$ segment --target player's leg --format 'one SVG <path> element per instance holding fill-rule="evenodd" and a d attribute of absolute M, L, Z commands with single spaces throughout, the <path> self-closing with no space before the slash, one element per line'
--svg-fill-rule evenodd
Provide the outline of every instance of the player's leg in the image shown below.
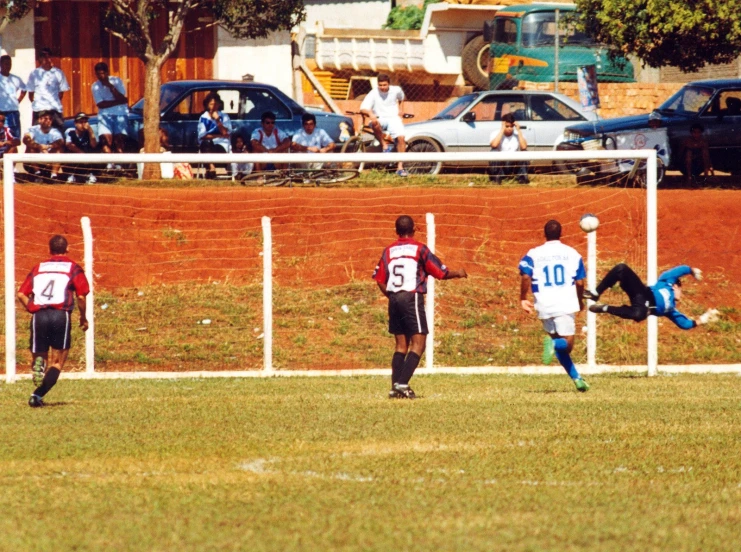
<path fill-rule="evenodd" d="M 406 292 L 396 294 L 403 303 L 403 316 L 402 321 L 409 340 L 409 347 L 399 381 L 394 385 L 394 389 L 401 393 L 406 398 L 415 398 L 416 396 L 413 390 L 409 387 L 409 383 L 420 361 L 421 355 L 424 353 L 428 329 L 424 304 L 424 295 L 419 293 Z"/>
<path fill-rule="evenodd" d="M 67 357 L 71 343 L 71 317 L 69 312 L 53 309 L 46 309 L 39 312 L 44 313 L 45 327 L 51 349 L 51 353 L 48 358 L 48 365 L 41 383 L 34 391 L 29 403 L 32 407 L 43 405 L 42 399 L 56 384 Z M 42 402 L 35 405 L 31 402 Z"/>
<path fill-rule="evenodd" d="M 603 278 L 597 286 L 594 291 L 586 290 L 584 294 L 585 299 L 597 300 L 607 290 L 619 283 L 621 287 L 630 298 L 636 294 L 641 292 L 645 289 L 645 285 L 633 270 L 626 263 L 619 263 L 612 268 Z"/>
<path fill-rule="evenodd" d="M 543 321 L 544 328 L 548 331 L 553 343 L 553 349 L 558 360 L 574 383 L 578 391 L 583 392 L 588 390 L 589 386 L 581 377 L 575 366 L 573 361 L 570 356 L 574 344 L 575 328 L 575 315 L 571 314 L 569 315 L 563 315 L 548 319 Z"/>
<path fill-rule="evenodd" d="M 395 350 L 391 360 L 392 376 L 392 385 L 389 394 L 389 398 L 401 398 L 401 395 L 394 389 L 394 385 L 399 382 L 408 350 L 409 346 L 409 341 L 405 334 L 403 323 L 403 310 L 399 302 L 400 294 L 392 293 L 389 297 L 388 311 L 389 327 L 389 332 L 395 336 Z"/>

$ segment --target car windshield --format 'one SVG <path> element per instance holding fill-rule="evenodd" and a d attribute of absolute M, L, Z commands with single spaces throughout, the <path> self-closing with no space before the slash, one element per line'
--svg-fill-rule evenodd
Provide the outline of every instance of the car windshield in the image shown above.
<path fill-rule="evenodd" d="M 522 24 L 522 43 L 523 47 L 555 46 L 555 39 L 557 26 L 555 12 L 537 12 L 524 16 Z M 559 18 L 559 41 L 561 45 L 587 44 L 591 45 L 595 42 L 584 33 L 576 29 L 572 21 L 573 15 L 566 13 L 562 13 Z"/>
<path fill-rule="evenodd" d="M 165 84 L 161 86 L 159 108 L 161 113 L 176 99 L 180 96 L 183 91 L 182 87 L 170 84 Z M 144 107 L 144 98 L 142 98 L 130 107 L 131 112 L 143 113 Z"/>
<path fill-rule="evenodd" d="M 433 120 L 451 120 L 457 117 L 470 106 L 473 101 L 478 97 L 478 94 L 469 94 L 462 96 L 457 99 L 438 114 L 431 119 Z"/>
<path fill-rule="evenodd" d="M 672 96 L 659 107 L 659 112 L 683 113 L 688 114 L 696 114 L 700 113 L 710 100 L 714 92 L 712 88 L 697 86 L 685 86 Z"/>

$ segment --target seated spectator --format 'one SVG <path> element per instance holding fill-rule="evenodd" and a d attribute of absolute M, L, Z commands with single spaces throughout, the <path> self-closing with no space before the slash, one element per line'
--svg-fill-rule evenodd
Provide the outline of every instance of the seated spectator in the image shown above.
<path fill-rule="evenodd" d="M 265 111 L 261 117 L 261 128 L 256 129 L 251 136 L 251 144 L 253 153 L 283 153 L 289 150 L 291 143 L 290 137 L 284 132 L 275 127 L 276 115 L 270 111 Z M 274 170 L 279 167 L 272 163 L 255 163 L 255 170 L 259 171 L 270 170 Z"/>
<path fill-rule="evenodd" d="M 0 157 L 6 153 L 18 153 L 17 147 L 20 145 L 20 139 L 14 136 L 11 129 L 6 124 L 6 115 L 1 113 L 0 114 Z"/>
<path fill-rule="evenodd" d="M 56 153 L 60 153 L 64 151 L 64 139 L 60 131 L 52 126 L 53 119 L 51 113 L 47 111 L 43 111 L 38 114 L 38 124 L 30 127 L 23 138 L 23 143 L 26 147 L 26 153 L 39 153 L 43 154 Z M 58 163 L 51 166 L 43 165 L 32 167 L 30 173 L 37 177 L 45 177 L 48 173 L 50 178 L 53 180 L 57 179 L 60 168 Z"/>
<path fill-rule="evenodd" d="M 493 151 L 507 152 L 524 151 L 527 149 L 527 143 L 514 116 L 510 112 L 502 116 L 502 128 L 498 131 L 494 131 L 490 138 L 490 145 Z M 527 174 L 528 164 L 526 161 L 504 161 L 490 162 L 489 169 L 489 177 L 491 181 L 497 184 L 501 183 L 503 178 L 517 175 L 517 179 L 518 183 L 525 184 L 530 183 Z"/>
<path fill-rule="evenodd" d="M 229 116 L 222 111 L 223 107 L 223 103 L 217 92 L 211 92 L 204 98 L 203 106 L 206 111 L 201 115 L 198 125 L 198 137 L 200 146 L 199 149 L 201 153 L 228 153 L 230 150 L 230 137 L 232 130 L 232 124 Z M 206 173 L 206 178 L 209 179 L 216 177 L 216 166 L 211 162 Z"/>
<path fill-rule="evenodd" d="M 94 132 L 88 121 L 88 116 L 84 113 L 79 113 L 75 116 L 74 123 L 74 128 L 67 129 L 65 132 L 65 141 L 66 149 L 71 153 L 96 153 L 98 150 L 98 143 Z M 87 174 L 87 183 L 92 184 L 98 181 L 90 165 L 77 165 L 73 166 L 66 166 L 64 171 L 69 173 L 67 180 L 68 183 L 76 183 L 78 178 L 82 177 Z"/>
<path fill-rule="evenodd" d="M 234 175 L 236 180 L 240 180 L 253 171 L 254 163 L 232 163 L 232 172 Z M 232 153 L 250 153 L 243 136 L 239 134 L 233 136 Z"/>
<path fill-rule="evenodd" d="M 684 171 L 687 184 L 691 184 L 694 177 L 704 174 L 705 177 L 714 176 L 714 170 L 711 162 L 709 149 L 707 141 L 703 135 L 704 129 L 702 125 L 696 123 L 691 126 L 690 131 L 690 137 L 683 140 L 681 149 L 684 162 Z"/>
<path fill-rule="evenodd" d="M 310 113 L 305 113 L 302 117 L 302 129 L 293 136 L 292 141 L 291 150 L 296 152 L 327 153 L 333 151 L 336 145 L 323 129 L 316 129 L 316 116 Z M 322 163 L 313 163 L 310 168 L 315 169 L 321 168 Z"/>

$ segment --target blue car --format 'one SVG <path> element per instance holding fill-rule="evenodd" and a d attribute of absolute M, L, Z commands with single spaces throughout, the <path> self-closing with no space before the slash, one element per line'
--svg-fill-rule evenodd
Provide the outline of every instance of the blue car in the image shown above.
<path fill-rule="evenodd" d="M 233 125 L 233 135 L 241 135 L 248 145 L 253 130 L 259 127 L 262 112 L 271 111 L 276 114 L 276 126 L 291 136 L 302 128 L 300 117 L 310 110 L 316 117 L 317 127 L 325 130 L 338 146 L 354 133 L 353 120 L 348 117 L 304 108 L 274 86 L 254 82 L 210 80 L 170 81 L 162 85 L 160 91 L 161 127 L 167 130 L 173 153 L 184 153 L 197 152 L 199 148 L 197 132 L 198 120 L 204 111 L 203 100 L 210 92 L 217 92 L 224 104 L 224 112 L 229 115 Z M 127 151 L 138 152 L 140 147 L 137 141 L 139 131 L 143 126 L 144 99 L 140 99 L 130 107 L 129 126 L 129 141 Z M 89 122 L 97 129 L 97 116 L 91 116 Z M 65 128 L 74 127 L 72 118 L 65 120 Z"/>

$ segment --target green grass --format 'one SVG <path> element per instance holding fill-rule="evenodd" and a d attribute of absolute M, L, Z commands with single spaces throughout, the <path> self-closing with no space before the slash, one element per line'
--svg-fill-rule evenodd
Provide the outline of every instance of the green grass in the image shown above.
<path fill-rule="evenodd" d="M 62 378 L 42 410 L 25 406 L 31 383 L 0 385 L 0 471 L 2 479 L 0 530 L 4 550 L 178 550 L 325 551 L 329 550 L 592 551 L 736 550 L 741 539 L 741 461 L 738 456 L 741 380 L 738 376 L 591 377 L 592 391 L 578 395 L 566 376 L 425 376 L 412 380 L 421 401 L 388 401 L 386 378 L 317 378 L 150 381 L 71 381 Z"/>

